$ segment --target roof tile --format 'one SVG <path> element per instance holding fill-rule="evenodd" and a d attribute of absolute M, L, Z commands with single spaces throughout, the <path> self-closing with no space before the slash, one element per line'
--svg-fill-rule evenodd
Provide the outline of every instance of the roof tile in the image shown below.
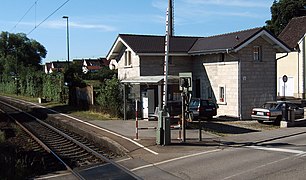
<path fill-rule="evenodd" d="M 206 37 L 194 37 L 174 36 L 170 38 L 170 53 L 191 53 L 211 51 L 222 50 L 234 48 L 244 42 L 250 38 L 258 32 L 264 28 L 255 28 L 252 29 L 214 36 Z M 118 35 L 132 48 L 134 52 L 139 53 L 164 53 L 165 49 L 165 36 L 143 35 L 122 34 Z"/>
<path fill-rule="evenodd" d="M 297 44 L 302 37 L 306 34 L 306 16 L 301 16 L 303 17 L 297 17 L 292 19 L 287 25 L 284 30 L 283 30 L 279 36 L 279 39 L 286 43 L 289 47 L 293 49 L 294 48 L 298 45 Z"/>
<path fill-rule="evenodd" d="M 192 48 L 191 47 L 190 53 L 203 52 L 221 50 L 231 49 L 236 47 L 238 46 L 247 40 L 261 30 L 263 28 L 255 28 L 253 29 L 252 29 L 241 31 L 225 34 L 214 36 L 199 38 Z"/>
<path fill-rule="evenodd" d="M 142 35 L 140 35 L 122 34 L 118 35 L 137 53 L 164 53 L 165 49 L 165 36 Z M 170 38 L 170 52 L 175 53 L 187 53 L 192 46 L 196 41 L 199 38 L 195 37 L 190 37 L 174 36 Z"/>

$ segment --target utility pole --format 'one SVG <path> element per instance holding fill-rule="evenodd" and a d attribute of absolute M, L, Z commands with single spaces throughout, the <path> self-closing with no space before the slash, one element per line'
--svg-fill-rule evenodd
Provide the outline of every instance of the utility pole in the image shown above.
<path fill-rule="evenodd" d="M 66 32 L 67 38 L 67 55 L 68 69 L 69 67 L 69 58 L 70 60 L 69 53 L 70 55 L 69 50 L 69 19 L 68 21 L 69 17 L 67 16 L 66 16 L 61 17 L 67 20 L 66 23 L 66 28 L 67 34 Z"/>
<path fill-rule="evenodd" d="M 165 111 L 167 106 L 168 94 L 168 78 L 169 68 L 168 64 L 169 60 L 170 44 L 170 37 L 174 36 L 173 35 L 173 0 L 169 0 L 168 3 L 167 13 L 166 20 L 166 26 L 165 45 L 165 51 L 164 70 L 164 80 L 163 99 L 163 110 Z"/>
<path fill-rule="evenodd" d="M 166 25 L 165 45 L 165 49 L 164 70 L 164 75 L 162 99 L 163 105 L 162 109 L 159 111 L 158 122 L 157 136 L 156 137 L 157 144 L 166 145 L 170 143 L 171 139 L 170 134 L 171 136 L 170 125 L 170 119 L 167 106 L 168 96 L 168 75 L 169 71 L 168 68 L 170 45 L 170 37 L 173 36 L 173 17 L 172 0 L 169 0 L 169 7 L 167 8 Z"/>
<path fill-rule="evenodd" d="M 170 37 L 174 36 L 174 14 L 173 1 L 175 0 L 169 0 L 168 3 L 169 13 L 168 11 L 169 15 L 169 20 L 168 18 L 169 24 L 168 22 L 169 26 L 169 35 Z"/>

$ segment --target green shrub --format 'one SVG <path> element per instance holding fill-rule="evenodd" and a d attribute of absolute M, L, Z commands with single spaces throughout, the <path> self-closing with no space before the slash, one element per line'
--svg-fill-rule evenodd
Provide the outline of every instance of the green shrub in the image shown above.
<path fill-rule="evenodd" d="M 117 76 L 113 76 L 112 79 L 106 80 L 104 84 L 103 84 L 101 88 L 98 92 L 96 99 L 97 103 L 104 109 L 109 110 L 108 112 L 112 115 L 117 117 L 122 115 L 122 106 L 123 102 L 122 98 L 120 81 L 115 77 Z"/>

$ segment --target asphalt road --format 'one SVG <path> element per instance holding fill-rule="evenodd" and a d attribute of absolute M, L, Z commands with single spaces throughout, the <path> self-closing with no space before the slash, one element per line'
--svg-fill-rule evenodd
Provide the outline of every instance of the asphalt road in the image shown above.
<path fill-rule="evenodd" d="M 145 179 L 227 179 L 287 179 L 306 179 L 306 128 L 303 126 L 301 133 L 293 133 L 277 139 L 251 145 L 245 144 L 236 144 L 223 146 L 196 154 L 191 155 L 188 157 L 174 159 L 157 163 L 152 166 L 142 166 L 133 169 L 133 172 Z"/>

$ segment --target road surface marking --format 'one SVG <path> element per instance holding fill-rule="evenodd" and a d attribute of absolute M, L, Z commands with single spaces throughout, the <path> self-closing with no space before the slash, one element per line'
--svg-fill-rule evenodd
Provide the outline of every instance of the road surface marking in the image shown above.
<path fill-rule="evenodd" d="M 43 180 L 57 178 L 65 176 L 72 175 L 71 173 L 62 173 L 64 174 L 60 174 L 47 176 L 35 178 L 37 180 Z"/>
<path fill-rule="evenodd" d="M 280 162 L 283 161 L 290 159 L 292 157 L 285 157 L 287 158 L 279 159 L 280 160 L 270 162 L 256 167 L 246 170 L 236 174 L 234 174 L 230 176 L 224 178 L 223 180 L 228 179 L 233 179 L 233 177 L 239 176 L 243 174 L 250 173 L 248 172 L 254 171 L 258 169 L 263 168 L 267 166 L 275 164 Z"/>
<path fill-rule="evenodd" d="M 306 153 L 305 151 L 295 150 L 290 149 L 278 148 L 271 148 L 259 146 L 245 146 L 248 148 L 261 150 L 268 151 L 284 152 L 288 153 L 297 154 L 304 154 Z"/>
<path fill-rule="evenodd" d="M 131 158 L 124 158 L 126 159 L 122 159 L 114 162 L 118 162 L 116 163 L 127 161 L 133 159 Z"/>
<path fill-rule="evenodd" d="M 196 153 L 197 154 L 192 154 L 180 157 L 167 160 L 159 162 L 146 165 L 131 169 L 130 171 L 133 171 L 131 172 L 146 168 L 155 166 L 171 162 L 176 161 L 183 159 L 184 159 L 197 156 L 210 153 L 221 151 L 223 149 L 217 149 L 209 151 L 208 151 Z"/>
<path fill-rule="evenodd" d="M 41 108 L 47 109 L 53 112 L 61 115 L 72 119 L 85 124 L 90 126 L 101 130 L 114 135 L 116 136 L 124 139 L 131 142 L 141 148 L 153 154 L 157 155 L 160 154 L 150 149 L 135 141 L 129 138 L 111 131 L 98 126 L 87 122 L 74 117 L 70 116 L 66 114 L 60 113 L 51 109 L 47 108 L 43 106 L 41 106 L 31 102 L 26 102 L 22 100 L 19 100 L 25 102 L 23 103 L 28 103 Z"/>

